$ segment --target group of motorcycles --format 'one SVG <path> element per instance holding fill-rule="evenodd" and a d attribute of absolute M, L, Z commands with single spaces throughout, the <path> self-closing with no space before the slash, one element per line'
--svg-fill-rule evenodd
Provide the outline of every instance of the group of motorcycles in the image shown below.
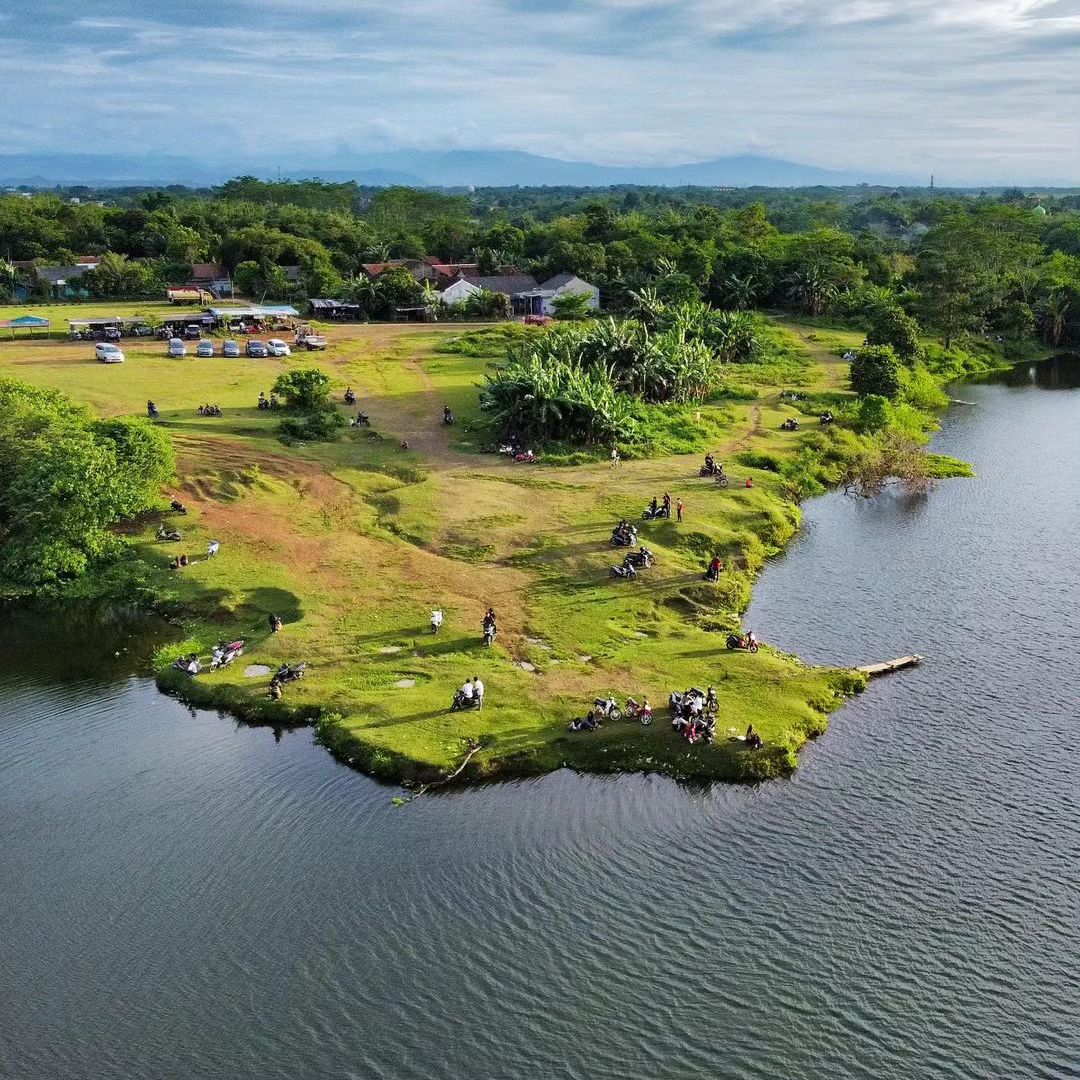
<path fill-rule="evenodd" d="M 620 708 L 616 699 L 612 696 L 605 698 L 598 697 L 594 699 L 593 706 L 583 718 L 574 719 L 568 726 L 569 731 L 595 730 L 606 720 L 616 722 L 624 718 L 638 721 L 646 727 L 653 722 L 653 711 L 646 697 L 640 704 L 633 698 L 628 698 L 625 708 Z"/>
<path fill-rule="evenodd" d="M 614 565 L 609 569 L 612 577 L 628 579 L 636 577 L 639 570 L 647 569 L 655 564 L 655 556 L 649 549 L 643 546 L 637 549 L 637 529 L 624 519 L 612 531 L 610 542 L 611 547 L 626 547 L 631 549 L 624 558 L 622 563 Z"/>

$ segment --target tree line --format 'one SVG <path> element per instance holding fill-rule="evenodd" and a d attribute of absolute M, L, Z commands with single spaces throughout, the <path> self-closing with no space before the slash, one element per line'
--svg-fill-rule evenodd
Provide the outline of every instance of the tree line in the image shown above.
<path fill-rule="evenodd" d="M 246 293 L 280 301 L 327 295 L 360 301 L 375 316 L 399 301 L 422 303 L 423 286 L 400 277 L 381 297 L 373 293 L 362 265 L 432 255 L 448 261 L 476 263 L 481 274 L 521 268 L 541 278 L 568 270 L 600 286 L 608 310 L 627 311 L 642 288 L 656 287 L 665 303 L 697 298 L 724 309 L 770 308 L 808 315 L 860 319 L 884 307 L 903 313 L 950 344 L 971 333 L 1017 340 L 1035 335 L 1054 347 L 1080 342 L 1080 196 L 1048 195 L 1041 204 L 1018 190 L 982 197 L 852 188 L 723 193 L 717 189 L 486 189 L 465 193 L 302 181 L 268 182 L 242 176 L 211 192 L 145 191 L 132 193 L 113 205 L 73 204 L 54 194 L 0 197 L 0 292 L 10 292 L 20 273 L 11 264 L 27 260 L 64 264 L 86 254 L 102 256 L 101 267 L 83 280 L 97 296 L 156 296 L 166 283 L 185 280 L 194 262 L 219 261 Z"/>

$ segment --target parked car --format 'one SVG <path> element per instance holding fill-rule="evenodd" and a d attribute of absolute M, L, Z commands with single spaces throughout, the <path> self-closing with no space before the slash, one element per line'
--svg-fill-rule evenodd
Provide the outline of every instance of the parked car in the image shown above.
<path fill-rule="evenodd" d="M 214 350 L 214 342 L 208 339 L 203 339 L 199 341 L 196 350 L 197 357 L 212 357 L 215 355 Z"/>
<path fill-rule="evenodd" d="M 124 362 L 125 358 L 121 349 L 114 344 L 104 342 L 98 343 L 95 347 L 95 357 L 100 361 L 106 363 L 120 363 Z"/>
<path fill-rule="evenodd" d="M 186 346 L 182 339 L 173 337 L 169 340 L 168 347 L 168 355 L 171 357 L 182 357 L 186 356 Z"/>
<path fill-rule="evenodd" d="M 154 335 L 155 331 L 149 324 L 137 324 L 131 329 L 131 334 L 136 337 L 150 337 Z"/>
<path fill-rule="evenodd" d="M 184 332 L 185 338 L 189 340 L 198 340 L 202 335 L 202 325 L 193 323 L 187 325 Z"/>
<path fill-rule="evenodd" d="M 110 342 L 118 342 L 121 338 L 121 331 L 119 327 L 115 326 L 105 326 L 103 336 L 105 341 Z"/>
<path fill-rule="evenodd" d="M 238 344 L 232 340 L 227 340 L 223 343 L 222 350 L 222 356 L 228 358 L 238 358 L 241 354 Z"/>
<path fill-rule="evenodd" d="M 269 354 L 266 343 L 259 340 L 252 339 L 247 342 L 246 350 L 249 357 L 260 358 L 266 358 Z"/>
<path fill-rule="evenodd" d="M 291 350 L 288 344 L 282 339 L 270 339 L 266 345 L 268 351 L 272 356 L 279 357 L 291 356 Z"/>

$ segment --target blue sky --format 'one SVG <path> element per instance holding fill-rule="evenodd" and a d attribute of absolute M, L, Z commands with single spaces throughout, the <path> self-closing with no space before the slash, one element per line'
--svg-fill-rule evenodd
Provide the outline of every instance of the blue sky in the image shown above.
<path fill-rule="evenodd" d="M 943 184 L 976 177 L 1080 179 L 1080 0 L 481 0 L 366 2 L 362 0 L 83 0 L 0 0 L 0 128 L 4 152 L 171 152 L 217 159 L 272 156 L 281 145 L 326 159 L 338 153 L 403 148 L 503 148 L 613 164 L 656 164 L 751 152 L 833 167 L 937 175 Z"/>

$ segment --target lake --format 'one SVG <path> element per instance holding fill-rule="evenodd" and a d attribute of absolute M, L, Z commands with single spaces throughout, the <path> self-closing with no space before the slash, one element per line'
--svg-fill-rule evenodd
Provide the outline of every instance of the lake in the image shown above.
<path fill-rule="evenodd" d="M 803 534 L 764 574 L 746 622 L 765 640 L 817 662 L 861 664 L 919 651 L 923 667 L 880 681 L 838 713 L 792 779 L 755 788 L 682 787 L 659 777 L 550 777 L 432 795 L 395 810 L 390 790 L 334 762 L 305 731 L 273 733 L 163 698 L 138 666 L 154 625 L 64 623 L 9 616 L 0 634 L 0 1075 L 4 1080 L 356 1078 L 824 1078 L 1080 1078 L 1080 754 L 1077 749 L 1080 664 L 1080 364 L 1061 361 L 1019 369 L 1003 382 L 963 386 L 934 448 L 974 462 L 978 479 L 942 481 L 929 496 L 888 495 L 865 503 L 834 494 L 806 505 Z"/>

